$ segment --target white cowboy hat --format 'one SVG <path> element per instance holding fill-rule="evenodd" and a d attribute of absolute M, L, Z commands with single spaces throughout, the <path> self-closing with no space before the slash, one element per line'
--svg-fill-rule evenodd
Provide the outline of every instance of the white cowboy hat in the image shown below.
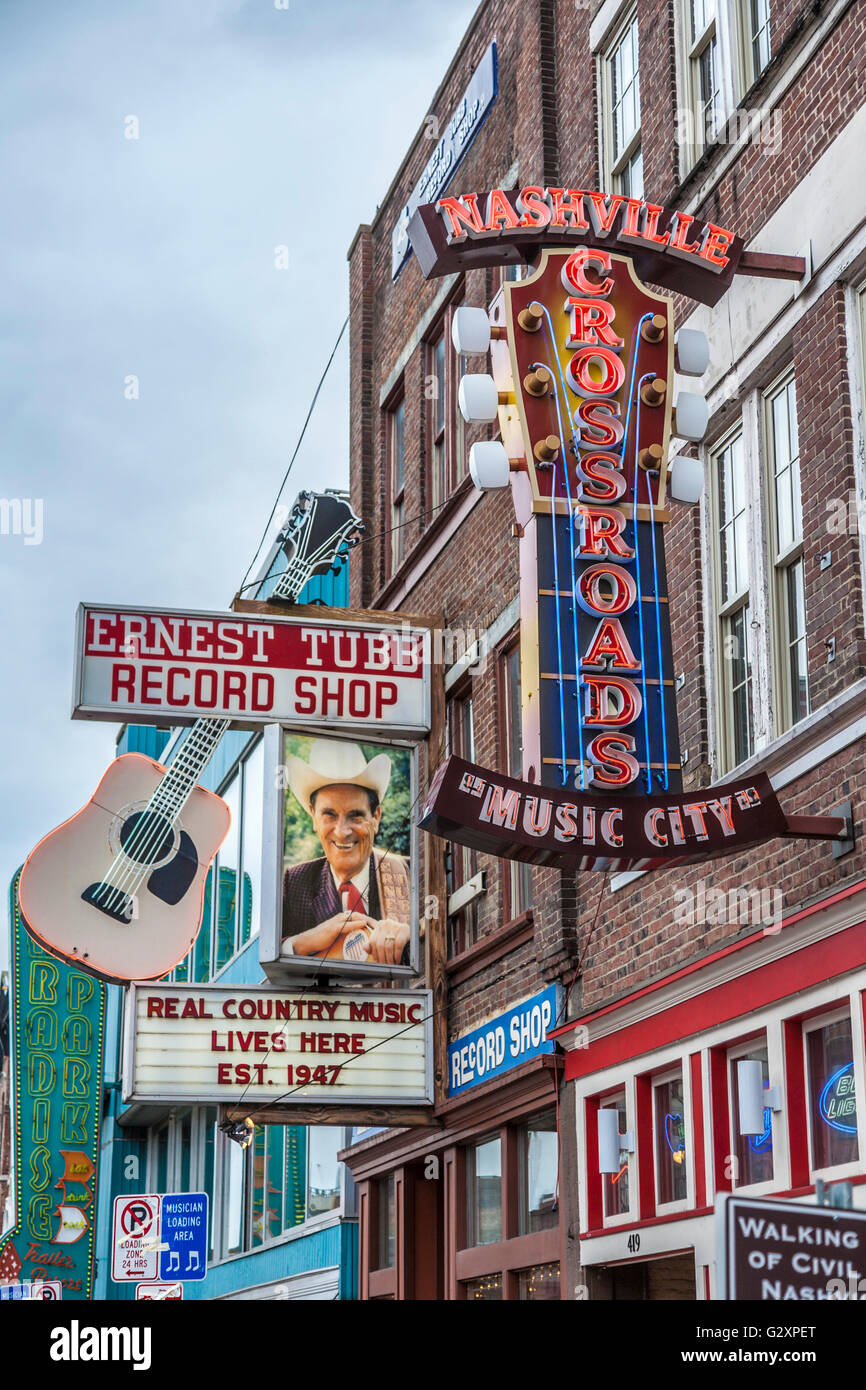
<path fill-rule="evenodd" d="M 311 796 L 322 787 L 340 784 L 354 785 L 374 791 L 381 803 L 389 784 L 391 773 L 391 759 L 385 754 L 377 755 L 368 762 L 358 744 L 318 738 L 311 744 L 308 763 L 293 755 L 287 757 L 288 784 L 301 805 L 312 815 Z"/>

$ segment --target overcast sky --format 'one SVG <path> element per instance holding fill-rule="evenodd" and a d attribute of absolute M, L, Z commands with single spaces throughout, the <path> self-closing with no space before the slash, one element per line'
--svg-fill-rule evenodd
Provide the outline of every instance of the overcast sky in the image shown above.
<path fill-rule="evenodd" d="M 0 7 L 0 109 L 2 116 L 0 243 L 6 310 L 0 335 L 0 404 L 3 440 L 0 498 L 32 499 L 30 537 L 40 539 L 0 533 L 0 579 L 5 667 L 0 696 L 5 777 L 0 822 L 0 878 L 3 888 L 39 838 L 86 803 L 114 752 L 116 726 L 69 720 L 74 613 L 79 600 L 225 609 L 252 558 L 322 368 L 348 308 L 346 252 L 359 223 L 371 220 L 477 5 L 471 0 L 316 0 L 189 0 L 2 0 Z M 338 357 L 283 500 L 291 501 L 301 487 L 348 484 L 347 356 Z M 275 247 L 288 247 L 288 269 L 276 268 Z M 4 912 L 0 916 L 0 961 L 7 961 Z M 312 216 L 314 186 L 323 194 L 324 210 Z"/>

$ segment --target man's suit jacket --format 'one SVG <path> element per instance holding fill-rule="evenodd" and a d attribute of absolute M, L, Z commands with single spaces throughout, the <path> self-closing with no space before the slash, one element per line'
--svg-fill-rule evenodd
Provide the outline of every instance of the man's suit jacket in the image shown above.
<path fill-rule="evenodd" d="M 283 939 L 295 936 L 325 921 L 344 910 L 327 858 L 322 857 L 292 866 L 285 871 L 283 883 Z M 382 917 L 376 873 L 371 873 L 368 897 L 368 915 L 376 921 Z"/>

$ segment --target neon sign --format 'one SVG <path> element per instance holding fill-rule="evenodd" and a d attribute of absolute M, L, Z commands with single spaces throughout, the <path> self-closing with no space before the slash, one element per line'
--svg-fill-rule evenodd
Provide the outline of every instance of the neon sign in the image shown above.
<path fill-rule="evenodd" d="M 844 1134 L 857 1135 L 855 1081 L 852 1061 L 841 1067 L 830 1076 L 820 1094 L 818 1105 L 819 1113 L 823 1121 L 832 1128 Z"/>
<path fill-rule="evenodd" d="M 676 1164 L 683 1164 L 685 1157 L 685 1136 L 684 1117 L 681 1113 L 677 1114 L 668 1112 L 665 1116 L 664 1123 L 665 1138 L 673 1160 Z"/>

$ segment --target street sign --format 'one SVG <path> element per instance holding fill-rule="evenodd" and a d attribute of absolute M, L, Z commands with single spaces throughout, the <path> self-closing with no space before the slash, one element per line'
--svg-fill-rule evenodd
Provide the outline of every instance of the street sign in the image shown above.
<path fill-rule="evenodd" d="M 860 1299 L 866 1295 L 866 1212 L 775 1200 L 740 1197 L 735 1194 L 721 1194 L 716 1201 L 717 1241 L 720 1275 L 716 1297 L 723 1300 L 778 1301 Z"/>
<path fill-rule="evenodd" d="M 62 1283 L 58 1280 L 34 1280 L 31 1285 L 30 1300 L 55 1301 L 62 1300 Z"/>
<path fill-rule="evenodd" d="M 180 1193 L 163 1195 L 161 1201 L 161 1224 L 160 1275 L 162 1279 L 173 1277 L 180 1280 L 203 1280 L 207 1275 L 208 1194 L 203 1193 Z"/>
<path fill-rule="evenodd" d="M 16 1301 L 30 1298 L 30 1283 L 9 1283 L 11 1284 L 0 1285 L 0 1300 L 7 1300 Z"/>
<path fill-rule="evenodd" d="M 140 1283 L 136 1285 L 135 1297 L 137 1301 L 176 1301 L 183 1300 L 183 1284 L 179 1282 L 169 1283 L 158 1282 L 154 1283 Z"/>
<path fill-rule="evenodd" d="M 160 1237 L 160 1196 L 153 1194 L 115 1197 L 112 1242 L 112 1280 L 116 1282 L 151 1280 L 158 1278 L 158 1248 Z"/>

